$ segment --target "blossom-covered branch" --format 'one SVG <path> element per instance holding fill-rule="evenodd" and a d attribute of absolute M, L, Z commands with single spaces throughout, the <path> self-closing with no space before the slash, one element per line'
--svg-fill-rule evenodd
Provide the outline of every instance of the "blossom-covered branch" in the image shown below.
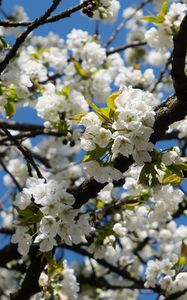
<path fill-rule="evenodd" d="M 127 7 L 119 0 L 96 0 L 82 1 L 73 7 L 62 11 L 60 7 L 61 0 L 54 0 L 48 10 L 32 22 L 22 7 L 16 6 L 10 16 L 1 7 L 1 13 L 7 19 L 0 22 L 1 73 L 0 86 L 0 163 L 2 182 L 0 201 L 0 237 L 3 242 L 0 264 L 0 292 L 5 299 L 22 299 L 111 300 L 117 299 L 137 300 L 144 290 L 164 299 L 185 299 L 187 284 L 187 228 L 185 224 L 187 206 L 185 181 L 187 171 L 187 135 L 186 76 L 185 71 L 186 49 L 187 1 L 139 1 L 138 5 Z M 94 35 L 74 27 L 64 38 L 51 32 L 44 37 L 35 34 L 33 30 L 44 24 L 52 23 L 69 17 L 73 18 L 76 11 L 82 12 L 78 18 L 94 19 Z M 98 22 L 114 23 L 120 13 L 122 20 L 107 41 L 103 41 L 101 28 Z M 69 250 L 82 257 L 74 266 L 69 256 Z M 123 28 L 125 33 L 122 42 L 115 39 Z M 169 139 L 172 146 L 164 145 L 165 139 Z M 172 79 L 168 73 L 172 66 Z M 14 44 L 10 35 L 16 36 Z M 60 12 L 53 14 L 57 7 Z"/>

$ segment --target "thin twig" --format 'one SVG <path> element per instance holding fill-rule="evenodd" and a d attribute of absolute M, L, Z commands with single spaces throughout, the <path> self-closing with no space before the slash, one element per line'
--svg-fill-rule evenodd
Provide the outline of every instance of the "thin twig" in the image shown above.
<path fill-rule="evenodd" d="M 124 51 L 129 48 L 133 48 L 146 45 L 146 42 L 142 41 L 144 42 L 134 42 L 130 44 L 120 46 L 111 50 L 109 50 L 105 53 L 108 55 L 115 53 L 120 53 L 118 52 Z"/>
<path fill-rule="evenodd" d="M 34 161 L 31 154 L 29 150 L 24 148 L 17 140 L 9 131 L 6 127 L 1 124 L 0 127 L 14 144 L 15 144 L 22 154 L 24 158 L 27 162 L 28 170 L 30 176 L 32 176 L 32 174 L 31 165 L 35 170 L 36 172 L 38 177 L 40 178 L 44 178 L 41 173 L 38 167 Z"/>
<path fill-rule="evenodd" d="M 12 59 L 16 56 L 17 52 L 20 47 L 24 42 L 30 33 L 35 29 L 42 25 L 43 23 L 51 14 L 58 6 L 62 0 L 53 0 L 53 2 L 51 6 L 42 16 L 38 18 L 28 26 L 28 27 L 16 40 L 14 44 L 11 49 L 0 64 L 0 74 L 3 72 L 9 63 L 11 59 Z"/>
<path fill-rule="evenodd" d="M 152 88 L 151 88 L 150 92 L 151 92 L 153 93 L 156 89 L 158 85 L 162 80 L 164 76 L 167 71 L 169 66 L 171 63 L 173 55 L 173 52 L 172 52 L 163 69 L 164 70 L 161 70 L 160 74 L 156 82 Z"/>
<path fill-rule="evenodd" d="M 112 34 L 104 45 L 103 47 L 104 47 L 108 48 L 111 44 L 116 38 L 119 33 L 125 26 L 127 21 L 128 21 L 135 16 L 137 12 L 143 8 L 144 6 L 150 2 L 152 2 L 152 0 L 146 0 L 144 1 L 138 5 L 134 12 L 127 18 L 122 21 Z"/>
<path fill-rule="evenodd" d="M 12 173 L 8 170 L 6 166 L 2 160 L 0 160 L 0 164 L 3 168 L 6 173 L 10 175 L 8 176 L 10 176 L 12 180 L 15 184 L 20 192 L 21 190 L 22 192 L 22 187 L 21 186 Z"/>
<path fill-rule="evenodd" d="M 82 9 L 87 6 L 90 2 L 90 0 L 86 0 L 88 1 L 85 1 L 80 4 L 59 13 L 53 16 L 49 17 L 46 19 L 42 21 L 40 25 L 43 25 L 47 23 L 51 23 L 56 22 L 60 20 L 72 16 L 70 15 Z M 7 27 L 20 27 L 18 26 L 26 27 L 32 25 L 35 21 L 22 22 L 18 22 L 8 21 L 0 20 L 0 26 Z"/>

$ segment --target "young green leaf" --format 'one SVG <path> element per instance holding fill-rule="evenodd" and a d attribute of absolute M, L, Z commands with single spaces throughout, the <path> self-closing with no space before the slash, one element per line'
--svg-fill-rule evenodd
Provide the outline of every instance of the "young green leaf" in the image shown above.
<path fill-rule="evenodd" d="M 162 12 L 164 15 L 164 17 L 167 13 L 168 9 L 168 1 L 164 1 L 161 8 Z"/>
<path fill-rule="evenodd" d="M 98 146 L 97 145 L 96 149 L 95 149 L 92 151 L 87 152 L 87 153 L 83 159 L 83 162 L 87 162 L 93 160 L 97 160 L 101 157 L 103 156 L 106 151 L 106 149 L 105 148 L 101 148 Z"/>
<path fill-rule="evenodd" d="M 98 115 L 102 122 L 108 122 L 110 121 L 108 115 L 108 110 L 107 112 L 102 108 L 97 107 L 93 102 L 86 98 L 85 99 L 88 104 L 94 111 L 94 112 Z"/>
<path fill-rule="evenodd" d="M 71 117 L 73 118 L 69 118 L 72 120 L 78 122 L 80 122 L 83 117 L 87 115 L 87 112 L 84 112 L 77 114 L 73 116 Z"/>
<path fill-rule="evenodd" d="M 74 65 L 75 69 L 80 76 L 84 78 L 82 79 L 89 79 L 91 74 L 85 71 L 77 61 L 74 61 Z"/>
<path fill-rule="evenodd" d="M 5 106 L 5 110 L 7 118 L 10 118 L 16 114 L 16 107 L 13 101 L 8 101 L 7 105 Z"/>

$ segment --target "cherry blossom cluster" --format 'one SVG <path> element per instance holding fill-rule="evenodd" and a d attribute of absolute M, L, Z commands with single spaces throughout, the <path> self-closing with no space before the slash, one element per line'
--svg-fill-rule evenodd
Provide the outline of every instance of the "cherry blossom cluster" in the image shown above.
<path fill-rule="evenodd" d="M 179 121 L 178 121 L 172 124 L 169 128 L 169 132 L 171 132 L 173 129 L 178 131 L 178 137 L 181 138 L 185 138 L 187 134 L 187 118 L 183 119 L 185 120 Z"/>
<path fill-rule="evenodd" d="M 186 237 L 187 231 L 186 226 L 182 225 L 177 227 L 175 221 L 172 221 L 172 217 L 178 209 L 183 200 L 184 194 L 179 188 L 175 188 L 171 185 L 175 183 L 173 175 L 170 179 L 167 168 L 175 166 L 181 167 L 187 160 L 180 157 L 179 148 L 175 147 L 168 150 L 165 150 L 159 153 L 161 161 L 162 170 L 155 166 L 157 172 L 156 176 L 158 180 L 155 186 L 150 186 L 140 183 L 140 175 L 142 171 L 142 166 L 133 165 L 125 175 L 125 179 L 124 190 L 121 194 L 121 209 L 116 207 L 116 213 L 114 213 L 112 220 L 109 220 L 109 224 L 104 225 L 101 233 L 96 234 L 93 244 L 90 246 L 89 251 L 94 254 L 95 259 L 105 259 L 114 266 L 125 268 L 131 272 L 137 277 L 141 276 L 142 272 L 142 266 L 135 253 L 134 253 L 137 243 L 143 243 L 147 240 L 146 246 L 141 249 L 139 253 L 142 260 L 148 261 L 148 265 L 144 270 L 146 273 L 146 280 L 145 287 L 150 288 L 154 288 L 158 285 L 160 285 L 166 296 L 173 294 L 176 292 L 185 290 L 187 286 L 185 280 L 186 273 L 182 271 L 186 263 Z M 109 183 L 98 195 L 98 201 L 103 202 L 106 206 L 113 203 L 115 211 L 115 204 L 114 200 L 117 192 L 112 183 Z M 169 180 L 171 180 L 171 184 L 161 185 L 166 178 L 166 172 Z M 116 242 L 120 238 L 120 245 Z M 180 298 L 185 299 L 186 294 Z M 181 278 L 181 285 L 178 283 Z M 155 254 L 155 259 L 151 256 Z M 111 230 L 107 230 L 110 226 Z"/>
<path fill-rule="evenodd" d="M 182 20 L 185 15 L 186 9 L 186 4 L 184 3 L 173 3 L 168 7 L 170 8 L 164 7 L 162 9 L 162 14 L 159 14 L 157 18 L 153 19 L 153 24 L 155 21 L 155 24 L 159 25 L 158 28 L 154 27 L 152 27 L 146 32 L 145 37 L 146 40 L 149 46 L 158 50 L 159 49 L 163 49 L 163 50 L 168 48 L 168 46 L 172 47 L 172 37 L 175 32 L 179 29 L 180 24 Z M 167 1 L 165 1 L 165 2 L 167 6 Z"/>
<path fill-rule="evenodd" d="M 26 186 L 23 191 L 17 194 L 14 203 L 19 215 L 19 219 L 16 225 L 16 231 L 12 238 L 12 243 L 18 243 L 18 251 L 23 255 L 27 255 L 31 244 L 39 244 L 41 252 L 47 252 L 53 249 L 54 246 L 57 245 L 57 241 L 63 243 L 70 245 L 73 243 L 77 244 L 82 241 L 86 241 L 85 236 L 87 234 L 91 231 L 91 227 L 89 224 L 87 214 L 80 214 L 80 210 L 73 209 L 74 197 L 66 191 L 63 184 L 49 178 L 46 183 L 44 179 L 28 178 L 26 182 Z"/>
<path fill-rule="evenodd" d="M 108 23 L 113 23 L 116 19 L 118 15 L 118 12 L 120 8 L 120 2 L 117 0 L 91 0 L 88 6 L 87 6 L 81 11 L 89 17 L 96 19 L 100 19 Z M 85 0 L 81 0 L 82 3 Z"/>
<path fill-rule="evenodd" d="M 26 105 L 36 109 L 38 116 L 42 117 L 45 121 L 45 127 L 59 129 L 59 125 L 64 125 L 64 130 L 70 127 L 69 118 L 82 111 L 88 111 L 88 106 L 83 97 L 90 98 L 95 98 L 99 102 L 104 102 L 111 92 L 111 85 L 117 73 L 119 67 L 123 66 L 123 61 L 118 53 L 116 53 L 106 56 L 106 49 L 101 46 L 98 39 L 91 36 L 85 31 L 74 29 L 68 34 L 66 43 L 56 35 L 50 33 L 46 38 L 34 36 L 30 38 L 30 44 L 22 49 L 10 68 L 9 65 L 2 75 L 0 103 L 1 113 L 8 116 L 15 114 L 16 108 L 23 100 Z M 57 73 L 57 77 L 56 84 L 47 82 L 54 73 Z"/>
<path fill-rule="evenodd" d="M 88 160 L 98 160 L 94 158 L 94 150 L 98 154 L 99 150 L 101 153 L 100 158 L 107 155 L 109 160 L 105 161 L 103 158 L 103 164 L 110 162 L 119 154 L 121 154 L 126 157 L 132 155 L 135 161 L 138 165 L 144 162 L 150 162 L 152 158 L 149 152 L 153 150 L 153 146 L 149 139 L 153 131 L 154 117 L 155 113 L 153 108 L 156 101 L 154 97 L 151 93 L 130 87 L 120 91 L 113 104 L 113 108 L 109 113 L 109 117 L 103 116 L 102 111 L 91 112 L 82 117 L 80 124 L 85 125 L 85 130 L 81 138 L 81 147 L 86 151 L 93 154 L 93 156 Z M 120 172 L 116 170 L 115 172 L 110 166 L 106 166 L 103 170 L 104 176 L 101 175 L 102 171 L 99 172 L 98 162 L 91 162 L 93 161 L 85 163 L 88 174 L 92 176 L 97 180 L 103 182 L 107 181 L 107 178 L 118 180 L 120 176 Z M 113 173 L 113 177 L 111 177 L 110 173 Z"/>
<path fill-rule="evenodd" d="M 53 267 L 51 269 L 43 271 L 40 276 L 39 281 L 39 286 L 41 287 L 42 291 L 31 298 L 32 300 L 43 299 L 47 299 L 53 296 L 56 298 L 69 299 L 76 300 L 78 297 L 78 293 L 80 289 L 76 277 L 74 273 L 74 269 L 72 268 L 68 265 L 66 259 L 62 262 L 56 262 L 54 259 L 53 263 Z"/>

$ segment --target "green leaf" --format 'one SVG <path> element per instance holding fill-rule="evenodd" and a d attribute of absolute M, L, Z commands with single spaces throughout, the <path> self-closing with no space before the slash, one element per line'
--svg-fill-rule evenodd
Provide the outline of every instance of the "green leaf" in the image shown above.
<path fill-rule="evenodd" d="M 187 263 L 187 247 L 186 242 L 185 244 L 183 240 L 182 242 L 181 249 L 181 254 L 178 261 L 179 266 L 182 267 Z"/>
<path fill-rule="evenodd" d="M 167 184 L 177 185 L 180 184 L 183 179 L 183 173 L 179 166 L 174 164 L 172 165 L 167 167 L 165 172 L 165 176 L 164 174 L 162 181 L 162 184 L 166 185 Z"/>
<path fill-rule="evenodd" d="M 13 101 L 8 101 L 7 105 L 5 106 L 5 110 L 7 118 L 10 118 L 16 114 L 16 107 Z"/>
<path fill-rule="evenodd" d="M 118 91 L 113 93 L 114 94 L 111 94 L 107 100 L 107 104 L 110 109 L 115 110 L 116 107 L 115 102 L 116 98 L 121 94 L 123 90 L 122 89 Z"/>
<path fill-rule="evenodd" d="M 64 121 L 60 121 L 55 124 L 55 128 L 60 132 L 64 134 L 67 134 L 68 130 L 68 126 L 66 122 Z"/>
<path fill-rule="evenodd" d="M 175 174 L 172 174 L 166 177 L 164 175 L 163 181 L 162 179 L 162 184 L 165 185 L 169 184 L 174 185 L 179 185 L 181 182 L 182 180 L 183 179 Z"/>
<path fill-rule="evenodd" d="M 144 20 L 150 22 L 155 23 L 153 24 L 159 25 L 163 23 L 164 21 L 164 16 L 160 14 L 158 16 L 154 16 L 152 15 L 143 17 Z"/>
<path fill-rule="evenodd" d="M 63 267 L 63 262 L 61 260 L 57 262 L 54 258 L 53 258 L 52 257 L 48 265 L 48 273 L 49 279 L 50 281 L 56 279 L 60 276 L 62 275 Z"/>
<path fill-rule="evenodd" d="M 95 239 L 95 241 L 94 241 L 97 246 L 101 246 L 99 245 L 103 244 L 103 240 L 108 236 L 112 234 L 113 234 L 113 225 L 114 225 L 113 221 L 110 221 L 108 222 L 104 225 L 99 228 L 98 229 L 97 233 L 98 233 Z"/>
<path fill-rule="evenodd" d="M 63 89 L 62 91 L 66 98 L 69 99 L 70 89 L 70 88 L 67 84 Z"/>
<path fill-rule="evenodd" d="M 17 207 L 16 208 L 16 209 L 19 215 L 25 217 L 31 216 L 32 214 L 32 213 L 30 209 L 26 209 L 22 210 Z"/>
<path fill-rule="evenodd" d="M 87 115 L 87 112 L 83 112 L 75 115 L 71 118 L 69 119 L 76 121 L 76 122 L 80 122 L 83 117 Z"/>
<path fill-rule="evenodd" d="M 38 214 L 39 215 L 34 215 L 26 217 L 20 219 L 20 224 L 25 226 L 35 224 L 39 222 L 40 222 L 41 218 L 42 217 Z"/>
<path fill-rule="evenodd" d="M 95 112 L 99 114 L 100 112 L 99 106 L 98 108 L 92 101 L 87 98 L 85 98 L 85 99 L 88 104 Z"/>
<path fill-rule="evenodd" d="M 70 88 L 67 84 L 66 86 L 64 86 L 62 90 L 60 90 L 56 91 L 57 95 L 64 95 L 66 98 L 66 100 L 69 100 Z"/>
<path fill-rule="evenodd" d="M 183 178 L 183 173 L 179 165 L 172 164 L 172 165 L 167 167 L 174 173 L 180 177 Z"/>
<path fill-rule="evenodd" d="M 35 60 L 37 60 L 37 61 L 41 59 L 41 57 L 44 53 L 48 53 L 49 52 L 49 48 L 43 48 L 45 49 L 41 48 L 43 49 L 38 49 L 33 53 L 29 54 L 31 55 L 29 56 Z"/>
<path fill-rule="evenodd" d="M 84 78 L 82 79 L 89 79 L 91 74 L 85 71 L 77 61 L 74 61 L 74 65 L 75 69 L 80 76 Z"/>
<path fill-rule="evenodd" d="M 139 199 L 136 195 L 136 197 L 129 197 L 127 202 L 126 204 L 125 202 L 123 206 L 127 209 L 132 210 L 137 206 L 141 204 L 141 202 L 140 197 Z"/>
<path fill-rule="evenodd" d="M 103 201 L 99 200 L 98 200 L 96 205 L 98 209 L 99 208 L 103 208 L 105 204 L 104 203 Z"/>
<path fill-rule="evenodd" d="M 36 204 L 32 203 L 26 208 L 27 209 L 22 210 L 17 207 L 16 208 L 17 211 L 19 216 L 19 221 L 21 225 L 25 225 L 34 224 L 39 222 L 43 216 L 42 212 L 40 211 L 38 206 Z"/>
<path fill-rule="evenodd" d="M 182 170 L 187 171 L 187 163 L 184 163 L 179 165 L 177 166 Z"/>
<path fill-rule="evenodd" d="M 107 121 L 111 120 L 110 119 L 110 112 L 111 112 L 110 108 L 106 107 L 104 108 L 100 108 L 99 111 L 100 109 L 100 114 L 102 117 L 103 118 Z"/>
<path fill-rule="evenodd" d="M 103 156 L 106 151 L 106 149 L 105 148 L 101 148 L 98 146 L 97 145 L 96 149 L 95 149 L 92 151 L 87 152 L 87 153 L 83 159 L 83 162 L 87 162 L 93 160 L 97 160 L 101 157 Z"/>
<path fill-rule="evenodd" d="M 164 15 L 164 17 L 167 13 L 168 9 L 168 1 L 164 1 L 161 8 L 162 12 Z"/>
<path fill-rule="evenodd" d="M 142 169 L 139 176 L 139 183 L 147 186 L 152 187 L 158 184 L 158 175 L 156 170 L 155 169 L 155 165 L 152 163 L 146 163 Z"/>
<path fill-rule="evenodd" d="M 108 122 L 110 121 L 108 115 L 108 111 L 98 107 L 91 101 L 89 99 L 85 98 L 85 99 L 88 104 L 94 111 L 94 112 L 98 115 L 102 122 Z"/>
<path fill-rule="evenodd" d="M 5 41 L 3 36 L 0 36 L 0 50 L 5 49 L 9 49 L 12 47 Z"/>

